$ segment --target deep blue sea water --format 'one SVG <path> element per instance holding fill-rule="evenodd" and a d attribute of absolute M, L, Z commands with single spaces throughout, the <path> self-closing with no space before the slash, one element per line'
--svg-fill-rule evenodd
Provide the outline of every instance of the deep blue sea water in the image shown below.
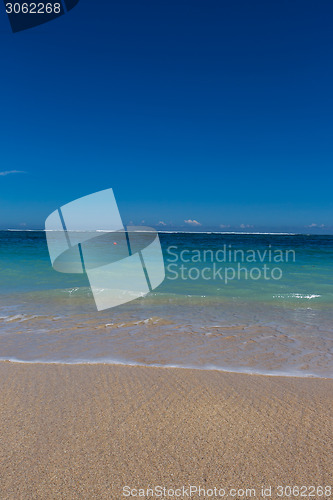
<path fill-rule="evenodd" d="M 68 362 L 101 362 L 206 368 L 258 373 L 332 377 L 333 317 L 333 236 L 205 233 L 159 233 L 166 270 L 166 278 L 162 284 L 147 296 L 109 310 L 97 312 L 86 275 L 57 273 L 51 266 L 44 231 L 0 231 L 0 359 L 23 361 Z"/>

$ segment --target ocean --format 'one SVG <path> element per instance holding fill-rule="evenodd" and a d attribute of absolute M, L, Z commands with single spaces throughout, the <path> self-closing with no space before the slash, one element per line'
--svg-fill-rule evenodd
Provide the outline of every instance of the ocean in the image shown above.
<path fill-rule="evenodd" d="M 111 363 L 208 369 L 275 375 L 333 377 L 332 353 L 333 343 L 333 236 L 278 234 L 248 234 L 160 232 L 159 236 L 163 252 L 166 274 L 164 282 L 147 295 L 117 307 L 103 311 L 97 311 L 86 275 L 66 274 L 55 271 L 51 265 L 44 231 L 0 231 L 0 359 L 20 362 Z"/>

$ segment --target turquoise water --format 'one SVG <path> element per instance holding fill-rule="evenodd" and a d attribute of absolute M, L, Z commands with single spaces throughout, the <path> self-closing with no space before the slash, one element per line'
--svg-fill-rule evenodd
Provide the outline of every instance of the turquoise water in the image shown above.
<path fill-rule="evenodd" d="M 332 377 L 333 315 L 333 236 L 224 234 L 220 233 L 159 233 L 166 270 L 166 278 L 162 284 L 147 296 L 103 312 L 97 312 L 86 276 L 58 273 L 51 268 L 44 231 L 1 231 L 0 236 L 0 359 L 53 362 L 103 362 L 220 369 L 256 373 L 282 374 Z"/>

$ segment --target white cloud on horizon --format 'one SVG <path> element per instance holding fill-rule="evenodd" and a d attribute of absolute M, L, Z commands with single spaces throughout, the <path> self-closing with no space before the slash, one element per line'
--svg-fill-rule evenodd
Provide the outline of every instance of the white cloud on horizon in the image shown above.
<path fill-rule="evenodd" d="M 309 228 L 324 228 L 327 227 L 323 224 L 319 224 L 313 223 L 304 227 Z"/>
<path fill-rule="evenodd" d="M 241 224 L 240 227 L 242 229 L 251 228 L 255 227 L 253 225 L 245 224 Z"/>
<path fill-rule="evenodd" d="M 27 173 L 24 171 L 13 170 L 9 171 L 4 171 L 0 172 L 0 176 L 6 176 L 12 174 Z"/>
<path fill-rule="evenodd" d="M 166 226 L 167 224 L 163 221 L 159 221 L 158 225 Z"/>
<path fill-rule="evenodd" d="M 196 220 L 192 219 L 194 220 L 189 219 L 188 220 L 184 220 L 185 223 L 190 225 L 197 226 L 201 226 L 201 223 Z"/>

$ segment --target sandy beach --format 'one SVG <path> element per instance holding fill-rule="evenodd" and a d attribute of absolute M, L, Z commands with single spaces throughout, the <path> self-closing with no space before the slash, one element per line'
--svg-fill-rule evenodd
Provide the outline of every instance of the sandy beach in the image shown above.
<path fill-rule="evenodd" d="M 193 370 L 103 365 L 24 364 L 0 362 L 2 386 L 0 400 L 1 422 L 1 446 L 0 499 L 125 499 L 123 486 L 135 489 L 160 486 L 174 489 L 193 485 L 208 489 L 223 488 L 230 498 L 230 490 L 252 488 L 259 499 L 262 487 L 272 486 L 272 498 L 277 498 L 276 486 L 325 486 L 332 483 L 332 415 L 333 381 L 328 379 L 275 377 Z M 193 493 L 182 498 L 209 498 L 203 494 Z M 246 498 L 239 493 L 232 498 Z"/>

